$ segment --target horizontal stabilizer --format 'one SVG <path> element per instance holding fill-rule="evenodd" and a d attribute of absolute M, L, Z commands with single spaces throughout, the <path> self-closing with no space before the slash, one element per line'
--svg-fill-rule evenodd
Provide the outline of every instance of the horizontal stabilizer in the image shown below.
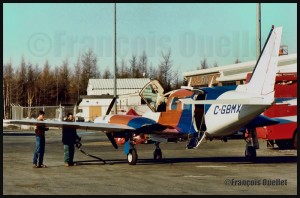
<path fill-rule="evenodd" d="M 263 115 L 260 115 L 258 116 L 244 127 L 242 128 L 245 129 L 250 127 L 252 128 L 268 126 L 272 125 L 279 124 L 279 121 L 278 121 L 274 119 Z"/>
<path fill-rule="evenodd" d="M 293 122 L 297 122 L 297 116 L 292 116 L 280 117 L 272 118 L 262 115 L 260 115 L 258 116 L 244 127 L 241 129 L 244 130 L 249 127 L 255 128 L 257 127 L 261 127 L 273 125 L 278 124 L 285 124 Z"/>
<path fill-rule="evenodd" d="M 182 103 L 187 104 L 223 104 L 236 104 L 253 105 L 269 105 L 271 104 L 267 102 L 262 98 L 256 97 L 258 98 L 254 98 L 236 99 L 226 99 L 208 100 L 194 100 L 190 98 L 183 99 L 179 99 Z"/>
<path fill-rule="evenodd" d="M 284 124 L 292 122 L 297 122 L 297 116 L 288 116 L 284 117 L 280 117 L 272 118 L 275 120 L 279 122 L 279 124 Z"/>

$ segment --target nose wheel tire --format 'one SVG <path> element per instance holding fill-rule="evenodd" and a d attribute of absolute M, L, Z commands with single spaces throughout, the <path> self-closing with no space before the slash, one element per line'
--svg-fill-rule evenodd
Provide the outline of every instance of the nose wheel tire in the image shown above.
<path fill-rule="evenodd" d="M 137 153 L 135 149 L 130 149 L 128 154 L 127 155 L 128 164 L 131 165 L 136 165 L 138 157 Z"/>

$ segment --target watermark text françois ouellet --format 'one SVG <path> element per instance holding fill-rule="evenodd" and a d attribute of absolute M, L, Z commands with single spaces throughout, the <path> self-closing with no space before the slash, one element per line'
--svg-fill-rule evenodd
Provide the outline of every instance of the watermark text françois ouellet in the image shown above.
<path fill-rule="evenodd" d="M 230 179 L 226 179 L 224 180 L 224 184 L 228 186 L 286 186 L 287 184 L 287 179 L 238 179 L 232 178 Z"/>

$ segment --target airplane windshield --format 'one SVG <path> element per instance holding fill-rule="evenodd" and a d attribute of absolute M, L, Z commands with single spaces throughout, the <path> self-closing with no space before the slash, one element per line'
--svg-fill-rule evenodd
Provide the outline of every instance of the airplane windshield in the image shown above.
<path fill-rule="evenodd" d="M 151 110 L 155 112 L 156 112 L 157 106 L 157 101 L 159 97 L 160 96 L 161 96 L 163 92 L 163 88 L 161 86 L 158 81 L 154 80 L 148 84 L 141 90 L 140 94 L 139 94 L 146 103 Z"/>
<path fill-rule="evenodd" d="M 156 109 L 155 103 L 156 105 L 156 99 L 158 94 L 154 89 L 152 86 L 149 86 L 144 90 L 143 95 L 146 100 L 146 103 L 150 105 L 152 107 L 154 108 L 152 109 Z"/>

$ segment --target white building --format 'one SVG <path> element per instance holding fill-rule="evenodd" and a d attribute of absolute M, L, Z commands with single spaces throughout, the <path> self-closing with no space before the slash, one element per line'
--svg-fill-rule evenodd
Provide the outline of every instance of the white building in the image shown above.
<path fill-rule="evenodd" d="M 82 111 L 76 115 L 83 117 L 87 121 L 93 121 L 97 117 L 105 115 L 108 108 L 113 98 L 114 94 L 114 79 L 90 79 L 88 83 L 87 92 L 87 96 L 81 96 L 82 101 L 80 103 L 78 108 Z M 143 102 L 141 98 L 138 94 L 145 85 L 150 82 L 150 78 L 127 78 L 125 79 L 117 79 L 117 105 L 118 113 L 127 112 L 130 108 L 134 108 L 137 112 L 137 113 L 141 114 L 148 108 Z M 112 108 L 111 113 L 114 113 Z"/>

